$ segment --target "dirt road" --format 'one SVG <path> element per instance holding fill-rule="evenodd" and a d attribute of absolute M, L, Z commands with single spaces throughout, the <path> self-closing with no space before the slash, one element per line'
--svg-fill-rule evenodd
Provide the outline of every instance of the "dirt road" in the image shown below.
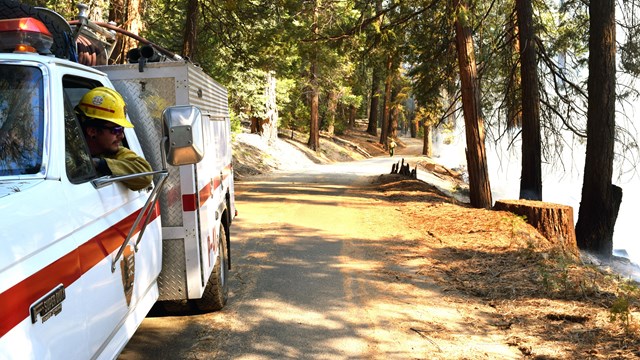
<path fill-rule="evenodd" d="M 518 350 L 508 345 L 503 333 L 492 324 L 495 309 L 447 294 L 419 270 L 424 260 L 406 250 L 420 246 L 421 234 L 415 229 L 397 227 L 398 206 L 387 202 L 366 186 L 377 176 L 364 176 L 388 170 L 395 159 L 365 160 L 364 165 L 346 164 L 318 167 L 301 174 L 285 173 L 235 185 L 239 216 L 233 224 L 232 237 L 233 264 L 229 305 L 220 313 L 147 317 L 119 359 L 357 359 L 514 359 L 523 357 Z"/>

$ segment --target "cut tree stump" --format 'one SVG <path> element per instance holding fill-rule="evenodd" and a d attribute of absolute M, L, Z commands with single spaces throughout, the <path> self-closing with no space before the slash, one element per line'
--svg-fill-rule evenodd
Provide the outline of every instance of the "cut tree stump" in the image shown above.
<path fill-rule="evenodd" d="M 416 179 L 417 179 L 417 164 L 413 170 L 411 170 L 409 163 L 404 164 L 404 158 L 402 158 L 401 162 L 396 163 L 392 165 L 391 174 L 398 174 L 410 177 Z"/>
<path fill-rule="evenodd" d="M 527 200 L 499 200 L 495 202 L 493 210 L 502 210 L 511 212 L 519 216 L 525 216 L 528 223 L 534 227 L 545 237 L 553 243 L 559 245 L 565 254 L 570 254 L 575 256 L 579 256 L 579 252 L 576 240 L 573 213 L 573 208 L 569 206 L 539 201 Z"/>

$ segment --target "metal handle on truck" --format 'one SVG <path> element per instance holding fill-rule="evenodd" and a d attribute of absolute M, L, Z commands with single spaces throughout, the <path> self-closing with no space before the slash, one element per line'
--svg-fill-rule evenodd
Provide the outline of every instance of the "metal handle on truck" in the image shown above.
<path fill-rule="evenodd" d="M 157 174 L 161 177 L 159 181 L 148 198 L 133 224 L 127 236 L 120 247 L 116 255 L 112 261 L 111 272 L 115 272 L 117 262 L 124 252 L 125 247 L 126 247 L 143 217 L 146 214 L 143 224 L 135 243 L 135 250 L 138 251 L 138 245 L 141 240 L 150 219 L 152 209 L 154 208 L 159 196 L 160 190 L 163 186 L 168 176 L 168 170 L 163 170 L 151 172 L 145 174 Z"/>
<path fill-rule="evenodd" d="M 204 136 L 202 130 L 202 116 L 200 111 L 196 106 L 172 106 L 165 109 L 162 114 L 164 134 L 160 146 L 163 170 L 142 174 L 127 175 L 110 178 L 100 178 L 93 181 L 94 186 L 101 187 L 116 181 L 144 175 L 158 174 L 162 177 L 146 202 L 112 262 L 111 270 L 115 272 L 117 262 L 122 255 L 134 232 L 145 213 L 146 219 L 135 243 L 136 252 L 152 212 L 146 213 L 154 208 L 159 196 L 159 192 L 168 176 L 167 162 L 173 166 L 188 165 L 194 164 L 200 161 L 204 155 Z"/>

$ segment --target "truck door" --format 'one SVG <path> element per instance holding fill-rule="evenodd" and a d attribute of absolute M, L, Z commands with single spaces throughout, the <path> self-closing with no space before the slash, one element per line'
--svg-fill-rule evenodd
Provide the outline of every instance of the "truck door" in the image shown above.
<path fill-rule="evenodd" d="M 52 92 L 49 87 L 50 70 L 45 66 L 35 63 L 0 62 L 0 168 L 0 182 L 17 190 L 11 195 L 3 194 L 0 204 L 0 288 L 0 359 L 87 358 L 85 331 L 80 290 L 74 280 L 78 271 L 76 256 L 78 241 L 74 234 L 74 228 L 65 221 L 70 216 L 62 190 L 65 185 L 60 181 L 46 179 L 42 170 L 46 165 L 53 166 L 45 151 L 55 152 L 54 147 L 61 142 L 50 141 L 53 133 L 60 133 L 47 126 L 47 119 L 61 119 L 51 115 L 48 99 Z M 17 180 L 19 175 L 24 181 Z"/>
<path fill-rule="evenodd" d="M 149 190 L 131 191 L 119 182 L 97 189 L 91 181 L 96 177 L 80 123 L 76 117 L 69 115 L 65 125 L 66 150 L 66 171 L 68 179 L 74 185 L 66 196 L 70 207 L 74 209 L 74 221 L 79 229 L 77 234 L 84 242 L 79 252 L 83 274 L 80 279 L 82 292 L 85 297 L 84 310 L 89 342 L 89 354 L 113 354 L 121 349 L 158 297 L 156 281 L 161 265 L 161 237 L 158 212 L 155 208 L 149 225 L 145 230 L 137 250 L 135 244 L 138 235 L 133 236 L 130 242 L 124 245 L 124 253 L 119 259 L 115 258 L 149 194 Z M 93 87 L 106 85 L 95 79 L 89 79 L 76 74 L 70 69 L 68 74 L 63 77 L 63 86 L 65 113 L 72 113 L 80 98 Z M 132 129 L 125 129 L 125 145 L 137 153 L 142 154 L 139 144 Z"/>

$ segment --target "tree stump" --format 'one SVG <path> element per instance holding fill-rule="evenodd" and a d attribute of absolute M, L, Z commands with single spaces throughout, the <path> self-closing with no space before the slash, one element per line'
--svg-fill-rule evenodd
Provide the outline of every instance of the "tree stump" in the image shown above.
<path fill-rule="evenodd" d="M 550 241 L 560 246 L 565 254 L 570 254 L 575 256 L 579 256 L 575 233 L 573 213 L 573 208 L 569 206 L 539 201 L 527 200 L 497 200 L 493 208 L 495 210 L 502 210 L 511 212 L 519 216 L 525 216 L 528 223 L 534 227 L 545 237 Z"/>

